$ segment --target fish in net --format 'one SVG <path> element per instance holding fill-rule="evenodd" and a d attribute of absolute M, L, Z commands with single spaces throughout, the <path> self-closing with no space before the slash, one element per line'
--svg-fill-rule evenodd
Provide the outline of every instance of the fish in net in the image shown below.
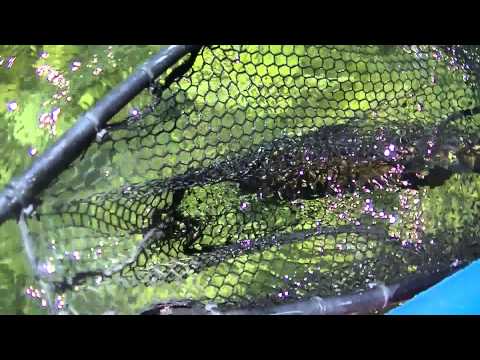
<path fill-rule="evenodd" d="M 39 197 L 34 216 L 22 219 L 23 236 L 31 239 L 42 278 L 54 293 L 57 310 L 75 313 L 222 314 L 354 313 L 378 311 L 415 293 L 426 278 L 435 281 L 479 257 L 475 199 L 459 190 L 478 186 L 479 156 L 478 122 L 479 48 L 470 46 L 295 46 L 203 46 L 182 58 L 159 77 L 151 91 L 151 103 L 134 115 L 109 121 L 99 136 Z M 451 202 L 469 201 L 470 206 L 457 211 L 448 207 Z"/>

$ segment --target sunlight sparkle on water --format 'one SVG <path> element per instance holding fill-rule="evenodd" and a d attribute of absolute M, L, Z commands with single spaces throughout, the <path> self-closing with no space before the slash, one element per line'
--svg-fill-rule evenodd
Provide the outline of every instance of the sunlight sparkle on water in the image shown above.
<path fill-rule="evenodd" d="M 17 110 L 18 106 L 18 105 L 16 101 L 11 101 L 7 103 L 7 110 L 10 112 Z"/>
<path fill-rule="evenodd" d="M 55 300 L 55 307 L 60 310 L 64 308 L 65 307 L 65 303 L 64 298 L 63 296 L 57 296 Z"/>
<path fill-rule="evenodd" d="M 81 62 L 79 61 L 75 61 L 72 63 L 70 68 L 72 72 L 73 72 L 77 71 L 80 67 L 81 66 Z"/>
<path fill-rule="evenodd" d="M 250 203 L 246 202 L 242 202 L 240 205 L 240 210 L 245 211 L 250 209 Z"/>
<path fill-rule="evenodd" d="M 132 108 L 129 112 L 130 115 L 134 117 L 138 117 L 142 114 L 141 113 L 138 108 Z"/>
<path fill-rule="evenodd" d="M 12 68 L 16 59 L 16 57 L 12 56 L 13 57 L 9 57 L 7 60 L 6 66 L 8 69 Z"/>
<path fill-rule="evenodd" d="M 28 155 L 31 157 L 35 156 L 38 152 L 38 151 L 35 147 L 31 146 L 32 147 L 29 147 L 28 151 Z"/>
<path fill-rule="evenodd" d="M 54 264 L 50 263 L 52 262 L 47 262 L 45 265 L 45 269 L 48 274 L 51 274 L 55 272 L 55 268 Z"/>

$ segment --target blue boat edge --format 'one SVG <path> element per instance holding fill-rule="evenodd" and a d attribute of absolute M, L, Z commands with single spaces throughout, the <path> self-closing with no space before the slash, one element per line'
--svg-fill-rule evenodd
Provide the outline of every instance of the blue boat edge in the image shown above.
<path fill-rule="evenodd" d="M 418 294 L 414 297 L 401 305 L 389 311 L 386 315 L 480 315 L 480 260 L 477 260 L 428 289 Z"/>

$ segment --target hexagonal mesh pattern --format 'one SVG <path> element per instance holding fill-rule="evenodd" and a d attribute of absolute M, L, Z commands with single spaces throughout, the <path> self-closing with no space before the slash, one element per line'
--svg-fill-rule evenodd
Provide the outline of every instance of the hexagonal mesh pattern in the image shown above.
<path fill-rule="evenodd" d="M 454 177 L 471 187 L 475 180 L 476 161 L 479 51 L 475 47 L 396 46 L 214 46 L 202 48 L 189 72 L 158 92 L 149 105 L 124 119 L 117 119 L 108 126 L 109 138 L 90 147 L 82 158 L 73 164 L 44 195 L 37 219 L 29 219 L 29 229 L 38 246 L 48 277 L 71 308 L 79 312 L 101 312 L 113 309 L 122 313 L 136 313 L 149 304 L 161 301 L 194 300 L 200 304 L 212 302 L 228 308 L 253 307 L 304 300 L 313 296 L 332 297 L 367 289 L 371 283 L 394 283 L 415 274 L 433 272 L 450 266 L 453 261 L 469 262 L 477 257 L 476 221 L 464 222 L 453 230 L 443 223 L 437 205 L 440 188 Z"/>

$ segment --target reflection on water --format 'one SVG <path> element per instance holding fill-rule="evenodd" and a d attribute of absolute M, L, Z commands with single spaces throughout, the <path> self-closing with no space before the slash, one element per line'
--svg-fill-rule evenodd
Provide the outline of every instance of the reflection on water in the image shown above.
<path fill-rule="evenodd" d="M 10 45 L 1 45 L 0 50 L 0 154 L 0 188 L 4 186 L 12 176 L 19 174 L 31 163 L 33 157 L 42 151 L 72 125 L 76 118 L 110 89 L 128 76 L 138 65 L 163 46 L 98 46 Z M 40 290 L 35 288 L 30 278 L 30 271 L 26 265 L 18 232 L 14 223 L 10 221 L 0 227 L 0 314 L 29 313 L 43 312 L 42 307 L 26 301 L 26 298 L 36 299 L 38 304 L 42 305 L 42 295 Z M 63 305 L 63 300 L 59 298 L 55 302 L 60 309 Z M 52 267 L 45 264 L 45 271 L 52 272 Z M 136 107 L 141 107 L 143 101 L 139 98 Z"/>

